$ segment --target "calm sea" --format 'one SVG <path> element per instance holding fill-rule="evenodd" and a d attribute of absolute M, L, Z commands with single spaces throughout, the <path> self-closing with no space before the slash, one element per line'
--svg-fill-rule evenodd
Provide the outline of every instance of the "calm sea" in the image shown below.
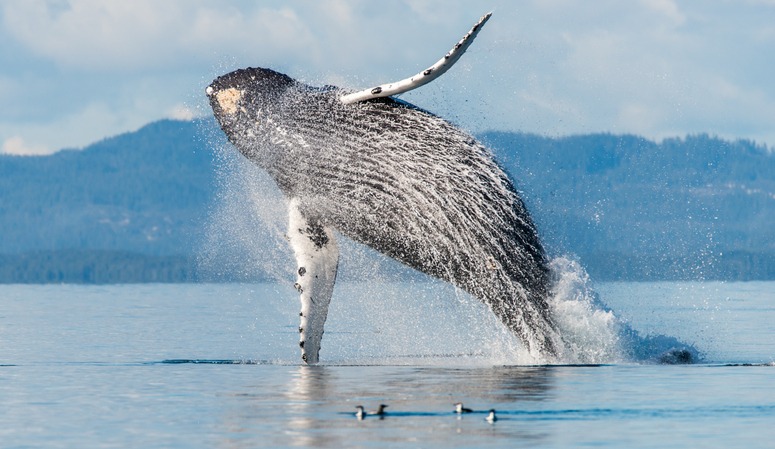
<path fill-rule="evenodd" d="M 301 367 L 297 342 L 298 305 L 294 289 L 281 284 L 241 285 L 0 286 L 0 448 L 82 448 L 415 447 L 548 447 L 763 448 L 775 445 L 775 282 L 726 283 L 605 283 L 594 286 L 600 301 L 614 312 L 586 311 L 575 323 L 578 358 L 586 364 L 534 365 L 522 355 L 484 307 L 440 283 L 338 285 L 332 304 L 321 354 L 322 366 Z M 667 335 L 698 348 L 704 359 L 693 365 L 659 365 L 647 360 L 627 360 L 611 349 L 596 352 L 598 346 L 611 343 L 610 328 L 589 321 L 610 322 L 612 316 L 643 335 Z M 370 409 L 388 403 L 386 417 L 354 418 L 356 404 Z M 453 403 L 461 401 L 475 412 L 459 416 L 453 413 Z M 491 424 L 484 419 L 492 407 L 499 420 Z"/>

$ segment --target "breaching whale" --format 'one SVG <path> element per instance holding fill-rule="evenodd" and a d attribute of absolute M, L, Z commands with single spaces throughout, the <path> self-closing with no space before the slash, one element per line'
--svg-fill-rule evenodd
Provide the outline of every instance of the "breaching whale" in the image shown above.
<path fill-rule="evenodd" d="M 288 200 L 288 238 L 297 262 L 296 285 L 301 301 L 299 336 L 303 361 L 317 363 L 327 313 L 336 277 L 339 253 L 336 238 L 338 234 L 368 246 L 419 271 L 447 281 L 484 302 L 518 336 L 532 354 L 543 357 L 556 355 L 560 340 L 547 303 L 549 276 L 547 259 L 530 215 L 506 172 L 495 162 L 491 152 L 473 137 L 438 116 L 391 97 L 436 79 L 457 61 L 489 18 L 488 13 L 438 62 L 413 77 L 353 93 L 333 86 L 313 87 L 266 68 L 245 68 L 220 76 L 205 89 L 218 122 L 232 144 L 249 159 L 268 172 Z"/>

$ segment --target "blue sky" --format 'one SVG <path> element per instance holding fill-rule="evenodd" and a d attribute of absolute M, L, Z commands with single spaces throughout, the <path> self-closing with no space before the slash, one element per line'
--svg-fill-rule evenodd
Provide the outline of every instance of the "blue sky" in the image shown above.
<path fill-rule="evenodd" d="M 136 129 L 148 122 L 166 117 L 187 118 L 210 113 L 202 90 L 217 75 L 245 66 L 270 67 L 313 85 L 331 84 L 360 89 L 410 76 L 435 62 L 488 10 L 495 14 L 461 61 L 442 78 L 401 98 L 431 110 L 473 132 L 491 129 L 523 131 L 553 136 L 595 132 L 632 133 L 655 139 L 703 132 L 727 138 L 746 138 L 775 147 L 775 0 L 661 0 L 409 1 L 311 0 L 307 1 L 91 0 L 2 0 L 0 8 L 0 153 L 45 154 L 64 148 L 78 148 L 105 137 Z"/>

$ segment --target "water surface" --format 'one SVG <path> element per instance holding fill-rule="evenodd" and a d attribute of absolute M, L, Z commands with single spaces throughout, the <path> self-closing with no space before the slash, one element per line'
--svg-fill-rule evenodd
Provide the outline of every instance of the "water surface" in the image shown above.
<path fill-rule="evenodd" d="M 620 283 L 599 285 L 600 298 L 641 333 L 670 333 L 703 349 L 706 359 L 701 364 L 668 366 L 642 362 L 620 362 L 589 365 L 525 366 L 509 364 L 499 329 L 475 303 L 468 303 L 436 285 L 383 286 L 380 290 L 357 285 L 338 285 L 321 354 L 324 366 L 299 366 L 296 324 L 298 305 L 291 287 L 272 285 L 0 286 L 0 439 L 3 447 L 445 447 L 770 447 L 775 437 L 775 366 L 774 283 Z M 389 404 L 387 417 L 354 418 L 356 404 L 375 409 L 381 403 Z M 456 401 L 462 401 L 475 412 L 461 417 L 451 412 Z M 496 408 L 499 420 L 492 425 L 484 420 L 487 409 Z M 491 339 L 498 342 L 483 351 L 480 346 Z"/>

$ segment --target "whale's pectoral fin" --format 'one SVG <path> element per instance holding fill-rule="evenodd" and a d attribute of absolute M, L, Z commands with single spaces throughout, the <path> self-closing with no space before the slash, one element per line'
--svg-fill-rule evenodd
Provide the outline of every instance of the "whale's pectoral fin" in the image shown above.
<path fill-rule="evenodd" d="M 415 89 L 428 83 L 439 77 L 443 74 L 459 60 L 492 15 L 491 12 L 484 15 L 462 39 L 454 45 L 452 49 L 434 64 L 423 71 L 411 77 L 395 82 L 385 84 L 364 90 L 344 95 L 340 97 L 340 101 L 345 104 L 349 104 L 363 101 L 371 99 L 397 95 Z"/>
<path fill-rule="evenodd" d="M 317 363 L 325 322 L 337 272 L 339 252 L 332 230 L 323 226 L 319 221 L 309 219 L 300 211 L 298 199 L 292 199 L 289 204 L 289 222 L 288 237 L 297 261 L 297 280 L 295 286 L 300 295 L 301 305 L 299 333 L 302 358 L 308 364 Z"/>

